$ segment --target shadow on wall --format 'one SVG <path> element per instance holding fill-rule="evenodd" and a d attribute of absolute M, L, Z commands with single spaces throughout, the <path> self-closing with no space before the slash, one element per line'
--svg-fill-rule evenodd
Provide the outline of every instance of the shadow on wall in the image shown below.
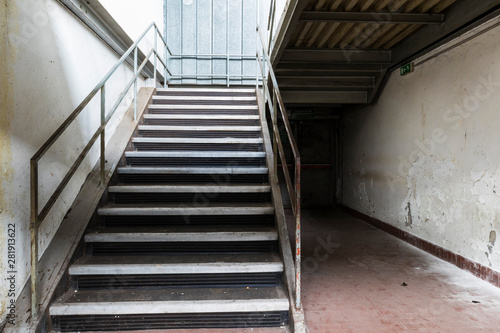
<path fill-rule="evenodd" d="M 7 34 L 6 47 L 0 48 L 3 77 L 1 85 L 0 142 L 0 165 L 1 169 L 0 190 L 0 218 L 2 229 L 9 224 L 15 225 L 16 282 L 14 299 L 18 296 L 30 273 L 30 233 L 29 229 L 30 213 L 30 159 L 34 154 L 102 78 L 117 60 L 117 56 L 85 26 L 55 0 L 9 0 L 1 7 L 2 21 L 8 23 L 0 28 L 3 36 Z M 99 92 L 89 105 L 41 160 L 39 168 L 40 210 L 46 202 L 99 126 L 100 120 L 100 95 Z M 40 256 L 46 248 L 67 212 L 89 172 L 98 158 L 98 141 L 84 161 L 40 229 Z M 107 88 L 107 110 L 131 76 L 128 67 L 119 70 Z M 0 252 L 5 253 L 7 231 L 0 230 Z M 5 317 L 5 302 L 10 300 L 0 300 L 0 323 Z M 7 271 L 7 258 L 1 255 L 0 266 L 2 272 Z M 8 289 L 3 278 L 0 285 L 2 296 Z M 131 99 L 125 99 L 124 104 L 129 103 Z"/>

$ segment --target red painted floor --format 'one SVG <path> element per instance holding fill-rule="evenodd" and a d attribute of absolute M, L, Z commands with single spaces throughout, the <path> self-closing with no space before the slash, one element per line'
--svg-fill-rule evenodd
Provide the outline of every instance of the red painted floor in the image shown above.
<path fill-rule="evenodd" d="M 304 210 L 302 222 L 303 242 L 303 304 L 309 333 L 366 333 L 395 332 L 460 333 L 479 332 L 500 333 L 500 290 L 468 273 L 457 268 L 337 210 Z M 175 330 L 163 331 L 170 333 L 192 332 L 199 333 L 250 333 L 283 333 L 287 330 L 277 329 L 193 330 Z M 291 220 L 289 232 L 294 235 Z"/>
<path fill-rule="evenodd" d="M 331 210 L 305 210 L 303 217 L 303 303 L 307 323 L 310 333 L 343 332 L 431 332 L 439 333 L 500 332 L 500 289 L 493 286 L 454 266 L 432 256 L 360 221 L 342 212 Z"/>

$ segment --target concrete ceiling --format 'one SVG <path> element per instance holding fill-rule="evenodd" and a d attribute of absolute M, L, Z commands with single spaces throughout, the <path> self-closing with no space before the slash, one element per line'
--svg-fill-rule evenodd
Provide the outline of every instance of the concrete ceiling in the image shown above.
<path fill-rule="evenodd" d="M 498 15 L 500 0 L 303 0 L 290 0 L 286 11 L 282 16 L 275 39 L 271 57 L 278 81 L 285 103 L 297 105 L 350 106 L 374 103 L 387 77 L 387 73 L 395 69 L 468 29 L 474 24 L 493 15 Z"/>

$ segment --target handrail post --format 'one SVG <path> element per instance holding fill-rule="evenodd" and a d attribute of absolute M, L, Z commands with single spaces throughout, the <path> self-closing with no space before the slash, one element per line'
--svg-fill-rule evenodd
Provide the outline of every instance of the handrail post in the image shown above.
<path fill-rule="evenodd" d="M 105 120 L 105 85 L 103 85 L 101 89 L 101 123 L 100 146 L 100 150 L 101 154 L 100 159 L 100 186 L 103 187 L 105 186 L 105 161 L 106 163 L 105 154 L 105 125 L 106 127 Z"/>
<path fill-rule="evenodd" d="M 137 82 L 138 76 L 137 69 L 138 65 L 137 63 L 138 51 L 138 47 L 136 46 L 134 50 L 134 79 L 135 77 L 134 84 L 134 121 L 138 120 L 137 119 L 137 90 L 138 92 L 137 86 Z"/>
<path fill-rule="evenodd" d="M 33 158 L 30 162 L 30 173 L 31 187 L 30 191 L 31 195 L 31 216 L 30 221 L 31 243 L 31 312 L 32 320 L 35 321 L 38 316 L 38 292 L 37 288 L 38 266 L 38 194 L 38 161 Z"/>
<path fill-rule="evenodd" d="M 164 77 L 164 88 L 168 87 L 167 86 L 168 76 L 167 66 L 168 68 L 168 50 L 167 45 L 165 42 L 164 53 L 165 60 Z"/>
<path fill-rule="evenodd" d="M 256 45 L 255 43 L 256 49 L 256 60 L 255 58 L 256 66 L 256 88 L 257 91 L 258 87 L 259 69 L 259 29 L 258 22 L 257 20 L 256 33 Z"/>
<path fill-rule="evenodd" d="M 275 93 L 273 89 L 272 103 L 273 109 L 272 117 L 273 129 L 273 138 L 274 164 L 273 166 L 275 175 L 278 175 L 277 170 L 278 172 L 278 141 L 277 137 L 280 133 L 275 131 L 278 129 L 278 124 L 277 101 Z M 284 166 L 282 167 L 286 167 L 288 166 Z"/>
<path fill-rule="evenodd" d="M 154 87 L 156 87 L 157 73 L 157 35 L 158 37 L 157 31 L 155 26 L 154 33 Z"/>
<path fill-rule="evenodd" d="M 296 309 L 302 309 L 301 296 L 301 185 L 301 166 L 300 157 L 296 157 L 295 170 L 295 185 L 296 217 L 296 253 L 295 257 L 296 275 L 296 279 L 295 283 L 296 289 Z"/>

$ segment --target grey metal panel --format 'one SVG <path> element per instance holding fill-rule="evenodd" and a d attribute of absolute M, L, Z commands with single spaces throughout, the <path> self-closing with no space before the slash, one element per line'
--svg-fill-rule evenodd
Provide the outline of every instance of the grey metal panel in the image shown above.
<path fill-rule="evenodd" d="M 206 54 L 212 54 L 212 43 L 210 42 L 212 39 L 212 0 L 196 0 L 197 10 L 197 15 L 196 19 L 197 25 L 196 41 L 197 45 L 197 53 Z M 212 61 L 210 57 L 197 59 L 195 72 L 198 74 L 212 74 Z M 211 79 L 207 80 L 203 80 L 203 83 L 212 84 Z"/>
<path fill-rule="evenodd" d="M 228 0 L 212 0 L 213 6 L 214 7 L 212 21 L 212 29 L 213 33 L 212 48 L 214 54 L 227 54 L 227 24 L 226 20 L 227 10 L 227 4 Z M 227 63 L 226 59 L 213 59 L 213 73 L 225 73 Z M 212 84 L 225 84 L 227 80 L 223 79 L 214 79 Z"/>
<path fill-rule="evenodd" d="M 174 55 L 169 62 L 173 69 L 174 78 L 170 80 L 170 84 L 226 84 L 228 80 L 224 77 L 228 74 L 236 76 L 230 80 L 232 85 L 253 84 L 256 71 L 256 64 L 255 59 L 245 59 L 234 55 L 246 55 L 254 57 L 255 52 L 257 13 L 258 2 L 268 3 L 268 0 L 166 0 L 166 30 L 167 41 Z M 175 77 L 176 74 L 182 74 L 183 78 Z M 247 76 L 252 79 L 242 79 L 241 76 Z M 211 75 L 221 75 L 215 78 Z M 219 55 L 214 57 L 205 55 Z M 182 59 L 178 56 L 182 54 Z"/>
<path fill-rule="evenodd" d="M 242 54 L 255 54 L 256 46 L 256 32 L 257 12 L 256 7 L 257 3 L 253 1 L 243 1 L 243 12 L 242 41 Z M 256 73 L 256 62 L 253 60 L 247 60 L 242 60 L 242 74 L 248 76 L 254 76 Z M 248 85 L 254 84 L 255 80 L 243 80 L 241 84 Z"/>
<path fill-rule="evenodd" d="M 180 19 L 182 2 L 178 0 L 165 0 L 166 2 L 165 7 L 166 5 L 164 16 L 165 14 L 165 34 L 164 34 L 170 49 L 174 52 L 180 52 L 181 48 L 181 32 L 182 28 L 180 24 Z M 172 73 L 181 73 L 181 61 L 178 59 L 169 59 L 168 65 L 171 69 Z"/>
<path fill-rule="evenodd" d="M 196 54 L 197 52 L 197 12 L 197 5 L 198 1 L 182 1 L 181 10 L 181 41 L 182 45 L 181 52 L 183 54 Z M 187 58 L 182 58 L 182 73 L 191 74 L 196 73 L 197 63 L 197 59 Z M 194 79 L 183 79 L 182 84 L 195 84 L 198 82 Z"/>

